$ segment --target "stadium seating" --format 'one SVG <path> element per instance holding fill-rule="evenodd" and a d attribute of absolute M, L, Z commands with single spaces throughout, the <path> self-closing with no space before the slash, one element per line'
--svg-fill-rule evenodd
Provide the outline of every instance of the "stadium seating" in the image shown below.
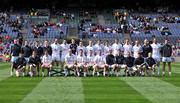
<path fill-rule="evenodd" d="M 149 23 L 158 27 L 156 28 L 160 28 L 164 26 L 164 27 L 168 27 L 170 32 L 172 35 L 167 36 L 163 36 L 159 30 L 150 30 L 150 33 L 146 34 L 145 33 L 144 31 L 140 31 L 139 34 L 132 33 L 131 35 L 131 39 L 134 40 L 140 40 L 141 42 L 145 39 L 153 39 L 151 38 L 155 37 L 159 40 L 158 41 L 162 43 L 165 38 L 168 38 L 174 45 L 178 39 L 179 41 L 180 25 L 179 23 L 168 23 L 160 21 L 161 22 L 156 23 L 152 22 Z M 141 23 L 137 20 L 135 20 L 131 18 L 129 20 L 129 24 L 133 24 L 133 25 L 137 26 Z M 159 14 L 135 14 L 137 15 L 141 15 L 152 18 L 160 16 Z M 172 14 L 171 14 L 171 16 L 176 16 Z"/>

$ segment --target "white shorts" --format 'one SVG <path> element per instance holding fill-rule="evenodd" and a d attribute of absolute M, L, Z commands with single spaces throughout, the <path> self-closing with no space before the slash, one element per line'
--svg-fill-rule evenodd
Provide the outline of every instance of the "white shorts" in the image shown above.
<path fill-rule="evenodd" d="M 128 70 L 131 70 L 136 71 L 138 69 L 135 67 L 127 67 Z"/>
<path fill-rule="evenodd" d="M 106 66 L 103 64 L 98 64 L 96 65 L 100 68 L 104 68 Z"/>
<path fill-rule="evenodd" d="M 144 66 L 142 65 L 137 65 L 136 64 L 137 68 L 142 68 Z"/>
<path fill-rule="evenodd" d="M 133 72 L 134 71 L 137 71 L 139 69 L 135 67 L 132 67 Z"/>
<path fill-rule="evenodd" d="M 84 67 L 84 64 L 83 63 L 79 63 L 78 62 L 77 67 Z"/>
<path fill-rule="evenodd" d="M 172 62 L 172 58 L 170 57 L 162 57 L 162 62 Z"/>
<path fill-rule="evenodd" d="M 93 67 L 95 65 L 92 63 L 88 63 L 84 66 L 87 67 Z"/>
<path fill-rule="evenodd" d="M 113 68 L 114 65 L 108 65 L 109 68 Z"/>
<path fill-rule="evenodd" d="M 60 55 L 52 55 L 52 61 L 60 61 Z"/>
<path fill-rule="evenodd" d="M 66 64 L 67 68 L 71 68 L 77 65 L 73 64 Z"/>
<path fill-rule="evenodd" d="M 25 57 L 26 63 L 30 62 L 29 61 L 29 57 Z"/>
<path fill-rule="evenodd" d="M 127 67 L 128 70 L 133 69 L 133 67 Z"/>
<path fill-rule="evenodd" d="M 156 62 L 160 62 L 161 61 L 161 57 L 159 56 L 152 56 L 153 58 Z"/>
<path fill-rule="evenodd" d="M 18 56 L 12 56 L 11 61 L 12 63 L 16 61 L 18 58 Z"/>
<path fill-rule="evenodd" d="M 118 64 L 118 67 L 122 68 L 126 68 L 126 65 L 124 64 Z"/>

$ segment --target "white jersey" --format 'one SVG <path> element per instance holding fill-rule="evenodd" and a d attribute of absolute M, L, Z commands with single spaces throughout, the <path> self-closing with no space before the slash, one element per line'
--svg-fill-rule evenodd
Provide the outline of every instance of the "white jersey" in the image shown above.
<path fill-rule="evenodd" d="M 151 43 L 152 51 L 152 57 L 155 58 L 160 58 L 161 57 L 160 52 L 161 45 L 159 44 L 157 44 L 153 43 L 152 45 Z"/>
<path fill-rule="evenodd" d="M 69 45 L 67 44 L 61 44 L 61 55 L 63 56 L 64 54 L 64 56 L 68 54 L 69 49 Z"/>
<path fill-rule="evenodd" d="M 94 56 L 87 56 L 86 61 L 86 63 L 92 66 L 94 63 Z"/>
<path fill-rule="evenodd" d="M 52 55 L 58 55 L 56 56 L 60 55 L 61 48 L 60 44 L 56 44 L 55 43 L 51 44 L 52 51 Z"/>
<path fill-rule="evenodd" d="M 68 64 L 74 64 L 75 63 L 77 59 L 76 60 L 77 57 L 73 54 L 70 56 L 68 53 L 65 57 L 65 62 Z"/>
<path fill-rule="evenodd" d="M 120 44 L 114 43 L 112 46 L 113 51 L 113 55 L 115 55 L 119 53 L 119 50 L 122 50 L 122 45 Z"/>
<path fill-rule="evenodd" d="M 103 52 L 104 53 L 102 54 L 106 56 L 109 52 L 110 49 L 112 49 L 108 46 L 104 46 Z"/>
<path fill-rule="evenodd" d="M 102 56 L 96 55 L 94 59 L 94 62 L 99 65 L 101 65 L 105 64 L 106 61 L 104 56 Z"/>
<path fill-rule="evenodd" d="M 77 63 L 80 64 L 84 64 L 86 62 L 86 58 L 87 57 L 83 56 L 78 55 L 77 58 Z"/>
<path fill-rule="evenodd" d="M 52 59 L 50 55 L 46 56 L 45 54 L 42 58 L 42 63 L 45 63 L 50 64 L 52 61 Z"/>
<path fill-rule="evenodd" d="M 101 51 L 103 56 L 105 53 L 104 48 L 105 50 L 105 45 L 103 44 L 101 44 L 101 48 L 102 50 Z"/>
<path fill-rule="evenodd" d="M 125 44 L 123 47 L 124 55 L 124 57 L 128 57 L 128 53 L 130 52 L 131 54 L 133 50 L 132 45 L 128 44 L 130 45 Z"/>
<path fill-rule="evenodd" d="M 87 51 L 87 55 L 89 55 L 89 51 L 92 50 L 94 55 L 94 50 L 93 46 L 89 46 L 89 44 L 86 48 Z"/>
<path fill-rule="evenodd" d="M 139 46 L 135 45 L 133 47 L 133 57 L 136 58 L 138 57 L 138 54 L 142 52 L 142 48 L 139 44 Z"/>
<path fill-rule="evenodd" d="M 80 49 L 82 49 L 84 54 L 88 51 L 87 50 L 85 46 L 78 46 L 77 49 L 77 55 L 79 53 Z"/>
<path fill-rule="evenodd" d="M 101 51 L 102 54 L 102 46 L 97 44 L 93 46 L 94 50 L 94 53 L 98 54 L 96 53 L 99 51 Z"/>

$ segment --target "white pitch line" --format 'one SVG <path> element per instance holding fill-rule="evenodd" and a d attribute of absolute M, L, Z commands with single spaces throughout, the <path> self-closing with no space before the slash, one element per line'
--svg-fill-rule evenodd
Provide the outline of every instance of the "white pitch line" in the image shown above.
<path fill-rule="evenodd" d="M 84 103 L 83 85 L 82 84 L 81 78 L 75 78 L 71 77 L 67 78 L 60 78 L 54 77 L 56 78 L 51 77 L 53 78 L 46 78 L 41 81 L 32 91 L 32 92 L 27 95 L 21 102 L 22 103 L 40 103 L 38 102 L 47 103 Z"/>
<path fill-rule="evenodd" d="M 133 88 L 140 93 L 146 98 L 153 102 L 154 103 L 180 103 L 180 87 L 177 87 L 169 83 L 154 77 L 140 77 L 142 78 L 136 77 L 129 78 L 131 77 L 127 78 L 120 78 L 123 80 Z"/>
<path fill-rule="evenodd" d="M 2 69 L 4 70 L 0 70 L 0 81 L 1 81 L 9 77 L 10 77 L 10 69 Z"/>

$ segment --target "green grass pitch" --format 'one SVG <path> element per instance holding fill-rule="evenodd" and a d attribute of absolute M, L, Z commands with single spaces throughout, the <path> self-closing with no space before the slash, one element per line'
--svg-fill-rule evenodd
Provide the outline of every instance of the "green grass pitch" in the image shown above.
<path fill-rule="evenodd" d="M 163 77 L 80 77 L 82 78 L 76 77 L 32 77 L 34 78 L 26 77 L 22 78 L 10 77 L 9 73 L 10 63 L 0 63 L 0 103 L 180 103 L 180 63 L 172 63 L 172 77 L 167 77 L 169 76 Z"/>

